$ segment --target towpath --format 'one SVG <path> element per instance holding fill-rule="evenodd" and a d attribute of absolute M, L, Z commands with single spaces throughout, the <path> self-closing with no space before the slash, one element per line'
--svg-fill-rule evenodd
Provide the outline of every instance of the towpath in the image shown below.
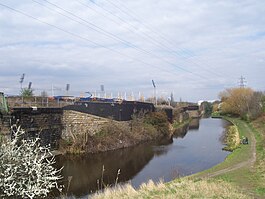
<path fill-rule="evenodd" d="M 236 164 L 223 169 L 209 173 L 202 177 L 205 177 L 209 178 L 224 174 L 241 168 L 246 167 L 253 167 L 256 160 L 256 140 L 252 131 L 248 125 L 244 123 L 244 128 L 245 128 L 247 133 L 250 137 L 248 138 L 250 138 L 251 156 L 249 159 L 242 162 Z"/>

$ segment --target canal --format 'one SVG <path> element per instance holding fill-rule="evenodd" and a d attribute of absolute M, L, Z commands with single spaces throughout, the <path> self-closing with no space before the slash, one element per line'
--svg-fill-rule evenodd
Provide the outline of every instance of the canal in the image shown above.
<path fill-rule="evenodd" d="M 223 161 L 229 153 L 222 150 L 224 146 L 221 139 L 227 126 L 230 125 L 227 121 L 220 119 L 205 118 L 200 120 L 193 120 L 190 125 L 183 128 L 176 132 L 172 140 L 150 144 L 144 144 L 129 148 L 104 153 L 88 155 L 76 156 L 70 155 L 57 157 L 58 168 L 64 166 L 62 173 L 64 178 L 63 183 L 65 187 L 65 195 L 72 196 L 79 198 L 87 198 L 87 195 L 96 191 L 105 186 L 113 185 L 117 179 L 117 175 L 119 170 L 118 183 L 129 182 L 135 187 L 138 187 L 141 183 L 146 182 L 150 179 L 156 182 L 160 180 L 167 182 L 177 177 L 189 175 L 210 168 Z"/>

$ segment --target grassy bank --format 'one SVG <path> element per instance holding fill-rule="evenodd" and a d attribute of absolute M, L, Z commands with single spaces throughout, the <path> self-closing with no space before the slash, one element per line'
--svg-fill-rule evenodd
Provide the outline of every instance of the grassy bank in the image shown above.
<path fill-rule="evenodd" d="M 251 148 L 251 144 L 253 144 L 250 140 L 250 144 L 248 145 L 240 145 L 237 149 L 232 152 L 234 153 L 229 154 L 225 160 L 225 161 L 205 171 L 199 173 L 194 176 L 205 176 L 205 174 L 207 174 L 215 172 L 219 170 L 227 168 L 245 161 L 246 160 L 250 159 L 252 157 Z M 229 121 L 237 127 L 239 134 L 240 137 L 246 137 L 251 138 L 251 132 L 246 127 L 247 124 L 243 121 L 239 119 L 235 118 L 231 118 L 225 117 L 224 119 L 228 120 Z"/>
<path fill-rule="evenodd" d="M 61 140 L 60 146 L 60 150 L 64 153 L 74 154 L 89 153 L 95 153 L 109 151 L 124 148 L 130 147 L 141 143 L 154 141 L 158 141 L 164 139 L 171 139 L 172 133 L 170 130 L 170 125 L 168 121 L 167 116 L 165 112 L 153 112 L 151 113 L 134 115 L 131 121 L 115 121 L 109 118 L 108 121 L 98 129 L 96 133 L 92 135 L 86 131 L 74 134 L 67 140 Z"/>
<path fill-rule="evenodd" d="M 244 136 L 249 138 L 249 145 L 241 145 L 228 156 L 224 162 L 210 169 L 191 176 L 175 180 L 165 184 L 161 183 L 157 185 L 151 182 L 143 185 L 140 189 L 136 191 L 129 185 L 122 188 L 114 189 L 108 189 L 105 193 L 94 196 L 96 198 L 178 198 L 265 198 L 265 149 L 265 116 L 249 124 L 237 118 L 225 118 L 237 126 L 240 137 Z"/>
<path fill-rule="evenodd" d="M 184 179 L 180 180 L 176 180 L 170 183 L 164 184 L 166 183 L 161 183 L 155 184 L 151 181 L 147 183 L 142 184 L 139 190 L 135 190 L 131 185 L 127 185 L 113 189 L 107 189 L 104 193 L 98 194 L 93 196 L 94 199 L 103 199 L 126 198 L 171 198 L 169 199 L 176 198 L 184 199 L 199 198 L 215 198 L 238 199 L 243 199 L 248 197 L 233 186 L 228 183 L 221 181 L 215 181 L 207 180 L 209 181 L 203 180 L 195 181 Z"/>
<path fill-rule="evenodd" d="M 188 118 L 190 119 L 185 120 L 182 122 L 174 122 L 172 125 L 174 129 L 178 129 L 184 127 L 184 126 L 189 124 L 192 120 L 192 118 Z"/>
<path fill-rule="evenodd" d="M 227 132 L 225 137 L 225 141 L 226 145 L 223 149 L 224 150 L 231 151 L 231 152 L 238 148 L 240 145 L 240 138 L 237 126 L 234 125 L 232 126 L 227 127 Z"/>
<path fill-rule="evenodd" d="M 264 160 L 265 154 L 264 143 L 265 121 L 265 117 L 264 117 L 250 123 L 247 123 L 239 119 L 233 118 L 225 118 L 230 121 L 237 126 L 241 137 L 247 137 L 251 139 L 249 145 L 242 145 L 229 155 L 224 162 L 210 169 L 197 174 L 191 177 L 196 178 L 201 178 L 209 176 L 217 180 L 221 180 L 239 188 L 241 190 L 251 198 L 265 198 L 265 174 L 264 176 L 265 166 Z"/>

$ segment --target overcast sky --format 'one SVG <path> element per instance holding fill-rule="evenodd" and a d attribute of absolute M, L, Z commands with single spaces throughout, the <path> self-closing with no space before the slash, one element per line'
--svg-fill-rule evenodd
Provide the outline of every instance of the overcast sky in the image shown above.
<path fill-rule="evenodd" d="M 153 95 L 152 78 L 155 82 L 158 96 L 168 97 L 172 91 L 175 100 L 193 101 L 217 99 L 219 92 L 226 88 L 239 86 L 239 77 L 244 76 L 247 86 L 263 92 L 265 87 L 265 0 L 259 0 L 214 0 L 89 0 L 0 0 L 0 90 L 10 95 L 20 94 L 20 77 L 24 72 L 25 76 L 22 87 L 27 87 L 30 81 L 37 96 L 44 90 L 51 95 L 53 86 L 55 95 L 61 95 L 66 94 L 66 83 L 71 85 L 68 94 L 78 96 L 88 91 L 92 92 L 100 90 L 100 85 L 104 85 L 105 91 L 114 95 L 126 92 L 128 97 L 132 92 L 137 97 L 139 92 L 147 98 Z"/>

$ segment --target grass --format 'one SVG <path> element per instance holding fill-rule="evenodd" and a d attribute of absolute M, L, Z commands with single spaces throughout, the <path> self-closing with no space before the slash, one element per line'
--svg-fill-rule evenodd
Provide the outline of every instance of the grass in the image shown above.
<path fill-rule="evenodd" d="M 117 189 L 108 189 L 103 193 L 95 195 L 92 198 L 265 198 L 265 117 L 260 121 L 255 121 L 250 124 L 236 118 L 225 118 L 237 126 L 240 138 L 243 136 L 252 138 L 251 134 L 254 133 L 256 140 L 256 155 L 257 159 L 255 165 L 246 164 L 235 170 L 226 172 L 218 176 L 211 178 L 206 178 L 208 175 L 220 170 L 230 168 L 234 168 L 234 166 L 245 162 L 252 158 L 252 153 L 251 146 L 254 140 L 250 138 L 250 144 L 246 145 L 240 145 L 240 147 L 236 149 L 228 156 L 224 162 L 210 169 L 191 176 L 186 177 L 167 183 L 161 183 L 155 184 L 151 181 L 141 186 L 139 190 L 135 190 L 131 185 L 127 185 L 120 187 Z"/>
<path fill-rule="evenodd" d="M 187 119 L 189 120 L 183 120 L 185 121 L 178 123 L 180 122 L 174 122 L 172 126 L 174 127 L 172 128 L 178 129 L 176 128 L 180 128 L 190 123 L 192 119 L 192 118 Z"/>
<path fill-rule="evenodd" d="M 240 138 L 239 133 L 237 127 L 238 126 L 232 125 L 234 126 L 229 126 L 227 132 L 225 139 L 225 142 L 227 146 L 226 146 L 222 149 L 229 151 L 233 151 L 239 147 L 240 145 Z"/>
<path fill-rule="evenodd" d="M 206 170 L 194 175 L 195 176 L 201 176 L 210 173 L 212 173 L 225 168 L 230 167 L 246 160 L 251 158 L 251 150 L 250 145 L 251 147 L 251 141 L 249 145 L 240 145 L 237 149 L 232 152 L 234 153 L 229 154 L 225 160 L 225 161 L 207 170 Z M 239 132 L 239 136 L 242 137 L 249 137 L 251 136 L 249 131 L 246 129 L 245 124 L 246 126 L 245 122 L 237 118 L 230 118 L 226 117 L 224 118 L 237 126 Z"/>
<path fill-rule="evenodd" d="M 157 184 L 151 181 L 147 183 L 142 184 L 139 190 L 135 190 L 132 186 L 128 184 L 124 186 L 120 186 L 115 189 L 108 189 L 104 191 L 104 193 L 95 194 L 92 198 L 96 199 L 129 198 L 147 198 L 145 199 L 152 198 L 178 198 L 182 199 L 201 198 L 224 198 L 239 199 L 249 198 L 248 196 L 237 189 L 233 186 L 228 183 L 222 181 L 202 180 L 198 180 L 194 181 L 185 179 L 180 179 L 166 184 L 161 182 Z"/>
<path fill-rule="evenodd" d="M 265 156 L 264 141 L 265 125 L 259 125 L 259 129 L 255 127 L 255 124 L 260 124 L 261 122 L 255 121 L 251 123 L 247 123 L 239 119 L 233 118 L 226 118 L 236 125 L 239 129 L 240 137 L 244 136 L 247 137 L 251 137 L 250 133 L 254 134 L 256 141 L 256 150 L 257 158 L 256 162 L 253 167 L 247 166 L 243 167 L 239 169 L 217 176 L 215 179 L 224 181 L 238 187 L 245 192 L 249 194 L 249 197 L 265 198 L 265 164 L 264 160 Z M 247 160 L 251 158 L 252 154 L 251 153 L 251 143 L 248 145 L 242 145 L 232 153 L 228 156 L 224 162 L 208 170 L 195 175 L 197 177 L 212 173 L 219 170 L 230 167 L 239 163 Z M 260 132 L 264 132 L 263 134 Z"/>
<path fill-rule="evenodd" d="M 255 137 L 257 142 L 256 146 L 257 158 L 256 163 L 254 168 L 254 172 L 252 172 L 253 177 L 255 181 L 254 181 L 256 185 L 255 188 L 255 193 L 259 196 L 261 196 L 265 198 L 265 115 L 262 116 L 262 117 L 255 121 L 251 123 L 250 128 L 252 128 L 253 132 L 255 133 Z"/>
<path fill-rule="evenodd" d="M 165 138 L 170 139 L 171 135 L 170 126 L 165 112 L 153 112 L 155 113 L 134 115 L 133 119 L 130 121 L 119 121 L 109 120 L 97 128 L 97 132 L 90 134 L 87 130 L 82 132 L 78 132 L 70 131 L 71 138 L 66 139 L 62 140 L 60 144 L 60 150 L 66 153 L 74 154 L 103 152 L 128 147 L 142 143 L 160 140 Z"/>
<path fill-rule="evenodd" d="M 222 117 L 219 111 L 216 111 L 212 113 L 211 116 L 211 117 L 216 118 L 221 118 Z"/>
<path fill-rule="evenodd" d="M 232 152 L 228 157 L 225 162 L 211 169 L 194 176 L 175 180 L 166 184 L 160 183 L 156 185 L 152 182 L 147 183 L 142 185 L 140 189 L 136 191 L 134 188 L 127 184 L 125 187 L 119 187 L 119 189 L 107 189 L 104 193 L 100 194 L 94 196 L 94 198 L 158 198 L 250 198 L 247 194 L 242 193 L 233 182 L 234 182 L 234 178 L 229 175 L 225 175 L 221 178 L 213 179 L 203 179 L 199 178 L 204 174 L 213 172 L 220 169 L 225 168 L 243 161 L 251 157 L 250 146 L 244 145 Z M 245 124 L 239 120 L 235 119 L 231 119 L 231 122 L 237 124 L 241 136 L 250 136 L 248 131 L 244 127 Z"/>

